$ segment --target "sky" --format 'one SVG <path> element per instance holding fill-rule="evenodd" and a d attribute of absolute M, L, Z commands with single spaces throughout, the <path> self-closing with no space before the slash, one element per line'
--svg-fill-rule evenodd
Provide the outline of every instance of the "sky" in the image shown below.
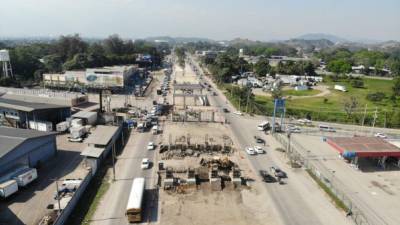
<path fill-rule="evenodd" d="M 327 33 L 350 39 L 389 40 L 400 40 L 400 0 L 0 0 L 0 37 L 11 37 L 56 36 L 77 33 L 85 37 L 106 37 L 112 34 L 118 34 L 124 38 L 142 38 L 154 36 L 191 37 L 203 37 L 218 40 L 228 40 L 236 38 L 246 38 L 254 40 L 278 40 L 294 38 L 307 33 Z"/>

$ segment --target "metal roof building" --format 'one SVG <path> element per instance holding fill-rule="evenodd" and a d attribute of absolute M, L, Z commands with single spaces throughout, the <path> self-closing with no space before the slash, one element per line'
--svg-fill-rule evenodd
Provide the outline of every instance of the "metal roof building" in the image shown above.
<path fill-rule="evenodd" d="M 81 154 L 81 155 L 85 157 L 85 161 L 86 165 L 92 168 L 92 173 L 94 174 L 96 172 L 97 168 L 101 162 L 109 153 L 115 145 L 116 141 L 120 138 L 122 131 L 122 126 L 116 127 L 118 126 L 110 126 L 98 125 L 93 131 L 92 129 L 90 136 L 84 141 L 88 145 Z"/>
<path fill-rule="evenodd" d="M 24 128 L 28 128 L 29 121 L 48 121 L 52 123 L 54 128 L 57 123 L 65 120 L 65 119 L 71 115 L 71 110 L 69 106 L 55 105 L 54 104 L 40 103 L 29 101 L 24 101 L 2 98 L 0 98 L 0 122 L 8 125 L 14 127 Z"/>
<path fill-rule="evenodd" d="M 37 130 L 30 130 L 6 127 L 0 127 L 0 176 L 8 170 L 20 166 L 24 166 L 35 167 L 45 161 L 56 153 L 56 139 L 54 133 L 35 131 Z"/>

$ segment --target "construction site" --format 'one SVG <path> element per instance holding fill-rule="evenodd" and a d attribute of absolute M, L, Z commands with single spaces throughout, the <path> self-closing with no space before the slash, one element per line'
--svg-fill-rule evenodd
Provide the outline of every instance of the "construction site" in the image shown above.
<path fill-rule="evenodd" d="M 161 209 L 161 220 L 163 224 L 175 224 L 179 218 L 187 221 L 179 221 L 180 224 L 263 224 L 266 219 L 271 216 L 270 206 L 260 199 L 268 198 L 257 183 L 253 182 L 256 176 L 250 168 L 243 152 L 238 147 L 229 128 L 225 122 L 225 117 L 214 107 L 203 104 L 198 105 L 199 101 L 187 101 L 186 98 L 199 99 L 207 99 L 207 95 L 203 94 L 203 87 L 194 73 L 188 65 L 185 69 L 175 66 L 175 86 L 178 90 L 172 95 L 174 106 L 171 120 L 165 122 L 159 145 L 157 180 L 160 190 L 159 194 Z M 179 91 L 179 95 L 175 94 Z M 273 222 L 269 224 L 277 224 Z"/>

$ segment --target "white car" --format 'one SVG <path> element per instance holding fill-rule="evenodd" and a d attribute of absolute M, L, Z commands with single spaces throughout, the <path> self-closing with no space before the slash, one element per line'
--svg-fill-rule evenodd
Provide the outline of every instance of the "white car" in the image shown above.
<path fill-rule="evenodd" d="M 307 119 L 300 119 L 296 121 L 299 123 L 302 124 L 311 124 L 312 121 Z"/>
<path fill-rule="evenodd" d="M 252 147 L 248 147 L 244 150 L 248 153 L 246 154 L 252 155 L 256 155 L 256 152 Z"/>
<path fill-rule="evenodd" d="M 287 128 L 287 132 L 294 133 L 301 133 L 301 129 L 299 127 L 295 126 L 288 126 Z"/>
<path fill-rule="evenodd" d="M 232 113 L 240 116 L 244 115 L 243 114 L 243 113 L 239 111 L 236 111 Z"/>
<path fill-rule="evenodd" d="M 381 133 L 377 133 L 373 136 L 377 137 L 382 138 L 384 139 L 388 137 L 384 134 L 382 133 Z"/>
<path fill-rule="evenodd" d="M 255 146 L 254 149 L 257 154 L 261 154 L 265 153 L 264 149 L 263 149 L 259 146 Z"/>
<path fill-rule="evenodd" d="M 150 150 L 154 150 L 155 148 L 155 146 L 153 142 L 149 142 L 147 146 L 147 149 Z"/>
<path fill-rule="evenodd" d="M 148 169 L 150 166 L 150 160 L 147 158 L 143 158 L 141 164 L 141 169 Z"/>

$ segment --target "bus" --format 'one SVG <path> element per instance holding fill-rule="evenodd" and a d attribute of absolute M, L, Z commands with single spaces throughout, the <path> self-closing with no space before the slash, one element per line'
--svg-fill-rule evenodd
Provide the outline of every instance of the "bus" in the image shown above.
<path fill-rule="evenodd" d="M 269 127 L 270 126 L 268 121 L 264 121 L 257 126 L 257 130 L 262 131 L 264 131 L 268 129 Z"/>
<path fill-rule="evenodd" d="M 126 215 L 129 223 L 137 222 L 141 222 L 142 220 L 142 204 L 144 192 L 145 184 L 145 178 L 141 177 L 139 178 L 135 178 L 133 181 L 130 194 L 129 197 L 126 211 Z"/>
<path fill-rule="evenodd" d="M 335 132 L 335 129 L 332 127 L 328 125 L 322 124 L 319 125 L 319 130 L 322 131 L 331 132 Z"/>

